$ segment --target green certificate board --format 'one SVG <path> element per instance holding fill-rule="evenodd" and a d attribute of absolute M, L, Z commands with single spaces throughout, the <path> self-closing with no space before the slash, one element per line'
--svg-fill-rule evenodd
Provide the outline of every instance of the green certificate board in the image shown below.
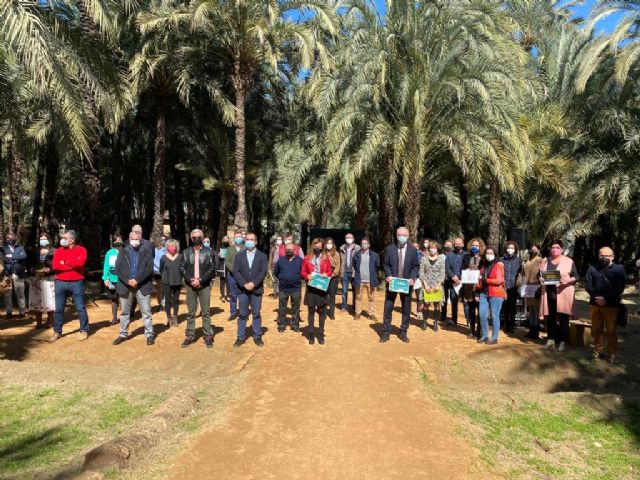
<path fill-rule="evenodd" d="M 310 286 L 318 289 L 323 291 L 327 291 L 330 282 L 330 278 L 326 276 L 318 274 L 314 274 L 311 281 L 307 284 Z"/>
<path fill-rule="evenodd" d="M 393 276 L 389 285 L 389 290 L 392 292 L 405 293 L 409 294 L 410 288 L 409 279 L 399 278 Z"/>
<path fill-rule="evenodd" d="M 444 299 L 444 294 L 443 289 L 438 289 L 434 291 L 430 292 L 427 292 L 425 288 L 423 291 L 424 302 L 429 303 L 442 302 Z"/>

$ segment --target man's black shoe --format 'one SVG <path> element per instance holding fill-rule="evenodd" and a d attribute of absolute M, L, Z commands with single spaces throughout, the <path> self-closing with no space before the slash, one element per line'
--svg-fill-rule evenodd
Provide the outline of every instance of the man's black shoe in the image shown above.
<path fill-rule="evenodd" d="M 228 319 L 228 321 L 233 321 L 237 319 L 238 317 L 238 315 L 236 314 L 234 315 L 230 315 Z"/>
<path fill-rule="evenodd" d="M 232 347 L 237 348 L 243 345 L 245 341 L 243 340 L 237 339 Z"/>
<path fill-rule="evenodd" d="M 194 343 L 195 343 L 195 339 L 192 337 L 186 337 L 181 346 L 183 347 L 181 348 L 185 348 Z"/>
<path fill-rule="evenodd" d="M 213 346 L 213 336 L 212 336 L 209 335 L 204 337 L 204 342 L 206 346 L 206 348 L 212 348 Z"/>
<path fill-rule="evenodd" d="M 379 341 L 380 343 L 384 343 L 388 341 L 389 341 L 389 335 L 385 334 L 384 334 L 382 336 L 381 334 Z"/>
<path fill-rule="evenodd" d="M 155 341 L 155 337 L 153 335 L 148 337 L 147 337 L 146 341 L 148 346 L 154 345 Z"/>
<path fill-rule="evenodd" d="M 409 343 L 410 341 L 407 335 L 405 334 L 404 334 L 397 335 L 401 341 L 405 343 Z"/>
<path fill-rule="evenodd" d="M 313 334 L 310 334 L 308 337 L 308 341 L 310 345 L 313 345 L 315 342 L 315 338 Z"/>
<path fill-rule="evenodd" d="M 122 343 L 126 340 L 126 337 L 119 336 L 111 343 L 114 345 L 118 345 Z"/>
<path fill-rule="evenodd" d="M 319 336 L 318 338 L 318 342 L 320 345 L 324 345 L 325 342 L 324 337 L 325 336 Z"/>
<path fill-rule="evenodd" d="M 254 344 L 260 347 L 264 346 L 264 342 L 263 341 L 261 338 L 254 338 Z"/>
<path fill-rule="evenodd" d="M 291 329 L 295 332 L 300 332 L 300 330 L 299 326 L 292 326 Z"/>

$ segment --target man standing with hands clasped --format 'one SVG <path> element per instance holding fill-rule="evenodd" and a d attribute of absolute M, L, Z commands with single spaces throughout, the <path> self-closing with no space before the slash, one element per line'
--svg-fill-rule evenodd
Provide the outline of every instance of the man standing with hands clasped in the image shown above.
<path fill-rule="evenodd" d="M 402 316 L 401 331 L 398 337 L 405 343 L 409 343 L 409 339 L 407 333 L 409 327 L 411 306 L 412 291 L 415 281 L 419 274 L 419 265 L 416 248 L 407 243 L 408 239 L 408 229 L 405 227 L 399 227 L 396 232 L 397 236 L 397 243 L 387 246 L 385 250 L 384 261 L 384 268 L 387 286 L 385 298 L 383 324 L 383 329 L 380 339 L 381 344 L 389 340 L 391 328 L 393 307 L 398 293 L 389 291 L 389 285 L 393 277 L 408 279 L 409 281 L 410 289 L 408 293 L 399 293 L 402 307 Z"/>
<path fill-rule="evenodd" d="M 599 251 L 598 264 L 590 266 L 586 275 L 586 289 L 590 297 L 590 316 L 592 324 L 592 333 L 594 344 L 594 351 L 593 355 L 595 359 L 604 358 L 603 332 L 606 328 L 608 356 L 609 363 L 614 364 L 617 353 L 617 336 L 616 332 L 618 311 L 621 306 L 621 297 L 624 291 L 626 280 L 626 274 L 623 267 L 613 263 L 615 257 L 613 250 L 609 247 L 602 247 Z"/>
<path fill-rule="evenodd" d="M 267 255 L 256 249 L 256 234 L 247 232 L 245 239 L 245 249 L 237 254 L 234 260 L 233 276 L 237 282 L 240 293 L 238 297 L 239 303 L 239 315 L 237 323 L 237 339 L 233 347 L 239 347 L 246 341 L 246 325 L 250 306 L 253 319 L 252 323 L 254 343 L 258 346 L 263 346 L 262 335 L 262 325 L 260 312 L 263 292 L 263 283 L 268 270 L 268 260 Z"/>

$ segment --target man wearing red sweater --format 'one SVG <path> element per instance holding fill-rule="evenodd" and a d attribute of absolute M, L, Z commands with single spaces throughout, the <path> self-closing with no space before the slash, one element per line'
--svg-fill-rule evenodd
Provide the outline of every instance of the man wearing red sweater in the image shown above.
<path fill-rule="evenodd" d="M 60 241 L 60 247 L 55 251 L 52 263 L 52 267 L 56 275 L 55 288 L 55 309 L 52 341 L 61 338 L 65 307 L 68 296 L 72 296 L 74 304 L 78 313 L 80 322 L 80 340 L 87 340 L 89 330 L 89 322 L 84 300 L 84 268 L 87 258 L 86 248 L 76 244 L 77 238 L 76 232 L 72 230 L 67 230 Z"/>

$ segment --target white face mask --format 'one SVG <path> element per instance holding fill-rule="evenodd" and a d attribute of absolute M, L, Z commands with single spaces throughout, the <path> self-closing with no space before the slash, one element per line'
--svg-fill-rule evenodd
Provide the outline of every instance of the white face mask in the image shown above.
<path fill-rule="evenodd" d="M 492 262 L 495 258 L 495 255 L 491 254 L 487 254 L 485 257 L 488 262 Z"/>
<path fill-rule="evenodd" d="M 284 241 L 285 245 L 288 245 L 292 243 L 293 242 L 289 239 L 288 239 Z"/>
<path fill-rule="evenodd" d="M 280 246 L 283 243 L 282 240 L 276 240 L 276 245 Z"/>
<path fill-rule="evenodd" d="M 513 248 L 507 248 L 506 250 L 507 254 L 512 255 L 515 253 L 515 249 Z"/>
<path fill-rule="evenodd" d="M 429 249 L 429 251 L 430 255 L 434 256 L 438 253 L 437 249 L 433 248 Z"/>
<path fill-rule="evenodd" d="M 326 246 L 327 251 L 328 250 L 331 250 L 333 248 L 333 244 L 332 243 L 328 243 Z"/>
<path fill-rule="evenodd" d="M 64 238 L 60 239 L 60 245 L 64 247 L 68 246 L 69 244 L 68 240 Z"/>
<path fill-rule="evenodd" d="M 429 243 L 425 242 L 423 245 L 423 246 L 426 250 L 429 246 Z"/>
<path fill-rule="evenodd" d="M 346 243 L 349 245 L 353 244 L 354 240 L 353 238 L 346 238 Z"/>
<path fill-rule="evenodd" d="M 140 241 L 138 240 L 132 240 L 131 239 L 130 244 L 133 248 L 138 248 L 140 245 Z"/>

